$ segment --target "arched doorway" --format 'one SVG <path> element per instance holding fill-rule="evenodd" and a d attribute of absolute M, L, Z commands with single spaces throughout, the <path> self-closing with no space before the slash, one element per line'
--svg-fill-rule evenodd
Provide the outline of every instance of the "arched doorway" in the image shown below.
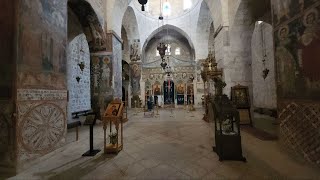
<path fill-rule="evenodd" d="M 164 104 L 173 104 L 174 102 L 175 97 L 174 94 L 175 96 L 174 91 L 175 87 L 174 86 L 174 82 L 169 80 L 165 80 L 167 81 L 164 81 L 163 85 L 164 95 Z"/>

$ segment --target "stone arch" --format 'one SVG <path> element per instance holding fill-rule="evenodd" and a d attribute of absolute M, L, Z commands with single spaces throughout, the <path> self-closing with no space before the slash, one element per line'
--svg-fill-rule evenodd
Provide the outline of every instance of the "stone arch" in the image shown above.
<path fill-rule="evenodd" d="M 227 38 L 223 39 L 223 43 L 228 46 L 228 56 L 224 56 L 222 65 L 223 71 L 223 76 L 225 81 L 227 85 L 224 89 L 226 94 L 230 94 L 231 87 L 240 84 L 249 87 L 250 96 L 252 101 L 252 62 L 251 43 L 252 35 L 254 27 L 252 21 L 252 17 L 250 11 L 249 4 L 250 0 L 242 0 L 235 2 L 229 2 L 230 10 L 230 22 L 229 20 L 230 25 L 226 33 Z"/>
<path fill-rule="evenodd" d="M 129 48 L 125 53 L 124 56 L 126 61 L 129 62 L 132 60 L 130 59 L 139 60 L 141 52 L 140 50 L 141 48 L 140 39 L 140 35 L 137 20 L 135 13 L 132 7 L 130 6 L 128 6 L 124 14 L 122 21 L 122 27 L 121 34 L 123 35 L 124 32 L 126 32 L 127 42 L 126 42 Z"/>
<path fill-rule="evenodd" d="M 174 31 L 178 33 L 184 37 L 187 41 L 188 45 L 190 46 L 190 50 L 192 53 L 192 57 L 194 60 L 195 56 L 195 48 L 193 43 L 191 39 L 188 34 L 181 29 L 175 26 L 167 24 L 167 25 L 162 26 L 157 29 L 151 33 L 144 43 L 142 47 L 142 54 L 145 54 L 146 47 L 147 47 L 151 40 L 156 37 L 156 36 L 159 32 L 169 30 L 169 29 Z M 144 58 L 143 56 L 142 58 Z"/>
<path fill-rule="evenodd" d="M 122 47 L 122 59 L 127 62 L 130 62 L 130 52 L 129 41 L 126 29 L 122 26 L 121 33 L 121 38 L 123 42 Z"/>
<path fill-rule="evenodd" d="M 208 53 L 209 45 L 208 47 L 208 42 L 210 34 L 210 25 L 211 25 L 213 21 L 212 19 L 210 10 L 206 2 L 204 0 L 201 4 L 197 25 L 196 35 L 197 39 L 196 50 L 197 48 L 196 55 L 197 59 L 203 59 L 207 57 Z"/>
<path fill-rule="evenodd" d="M 220 26 L 228 26 L 228 1 L 226 0 L 203 0 L 207 5 L 210 11 L 212 19 L 214 20 L 214 27 L 218 28 Z"/>
<path fill-rule="evenodd" d="M 81 24 L 85 34 L 88 41 L 89 47 L 91 52 L 100 51 L 106 50 L 106 37 L 105 33 L 103 29 L 103 25 L 101 24 L 99 19 L 91 4 L 84 0 L 69 0 L 68 2 L 68 6 L 74 13 L 78 18 Z"/>

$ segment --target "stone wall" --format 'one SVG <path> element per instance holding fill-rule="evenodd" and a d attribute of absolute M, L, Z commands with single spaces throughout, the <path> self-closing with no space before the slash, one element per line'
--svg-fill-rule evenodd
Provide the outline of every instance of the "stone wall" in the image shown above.
<path fill-rule="evenodd" d="M 253 106 L 260 108 L 267 108 L 276 109 L 276 94 L 275 75 L 275 71 L 273 43 L 273 30 L 272 25 L 262 22 L 260 24 L 256 22 L 251 43 L 252 53 L 252 70 L 253 92 Z M 264 79 L 263 75 L 263 71 L 267 69 L 269 70 L 267 75 Z"/>
<path fill-rule="evenodd" d="M 20 0 L 17 10 L 19 15 L 18 19 L 17 40 L 18 53 L 17 68 L 17 112 L 16 133 L 17 151 L 16 149 L 18 172 L 33 160 L 62 146 L 65 142 L 67 117 L 66 119 L 67 103 L 66 61 L 67 21 L 67 0 L 42 1 L 38 0 L 31 1 L 25 0 Z"/>
<path fill-rule="evenodd" d="M 273 23 L 275 43 L 275 52 L 277 79 L 278 108 L 280 125 L 280 136 L 281 142 L 285 145 L 286 149 L 294 151 L 298 155 L 319 166 L 320 168 L 320 134 L 319 130 L 320 126 L 320 77 L 319 73 L 320 65 L 318 58 L 320 55 L 319 24 L 320 2 L 316 0 L 309 0 L 297 1 L 295 0 L 283 1 L 272 0 Z"/>

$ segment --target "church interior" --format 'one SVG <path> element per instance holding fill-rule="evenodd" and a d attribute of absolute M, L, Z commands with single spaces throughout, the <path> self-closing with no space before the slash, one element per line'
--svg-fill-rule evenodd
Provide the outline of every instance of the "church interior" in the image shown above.
<path fill-rule="evenodd" d="M 320 0 L 79 0 L 0 0 L 0 25 L 1 66 L 0 99 L 0 179 L 179 179 L 320 179 Z"/>

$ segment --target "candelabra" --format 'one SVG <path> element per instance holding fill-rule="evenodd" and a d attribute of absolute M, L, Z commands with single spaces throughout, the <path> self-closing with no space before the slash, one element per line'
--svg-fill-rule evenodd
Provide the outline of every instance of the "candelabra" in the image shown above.
<path fill-rule="evenodd" d="M 210 51 L 207 58 L 205 60 L 202 64 L 201 71 L 201 76 L 204 83 L 204 88 L 206 88 L 205 85 L 207 82 L 207 88 L 210 86 L 209 81 L 212 80 L 216 81 L 217 79 L 221 79 L 222 74 L 222 70 L 220 69 L 218 69 L 216 60 L 214 56 L 211 51 Z M 207 91 L 205 91 L 204 97 L 205 113 L 203 119 L 204 120 L 208 122 L 209 121 L 208 116 L 208 109 L 209 97 L 211 93 Z M 216 88 L 216 92 L 217 94 L 217 90 Z"/>

